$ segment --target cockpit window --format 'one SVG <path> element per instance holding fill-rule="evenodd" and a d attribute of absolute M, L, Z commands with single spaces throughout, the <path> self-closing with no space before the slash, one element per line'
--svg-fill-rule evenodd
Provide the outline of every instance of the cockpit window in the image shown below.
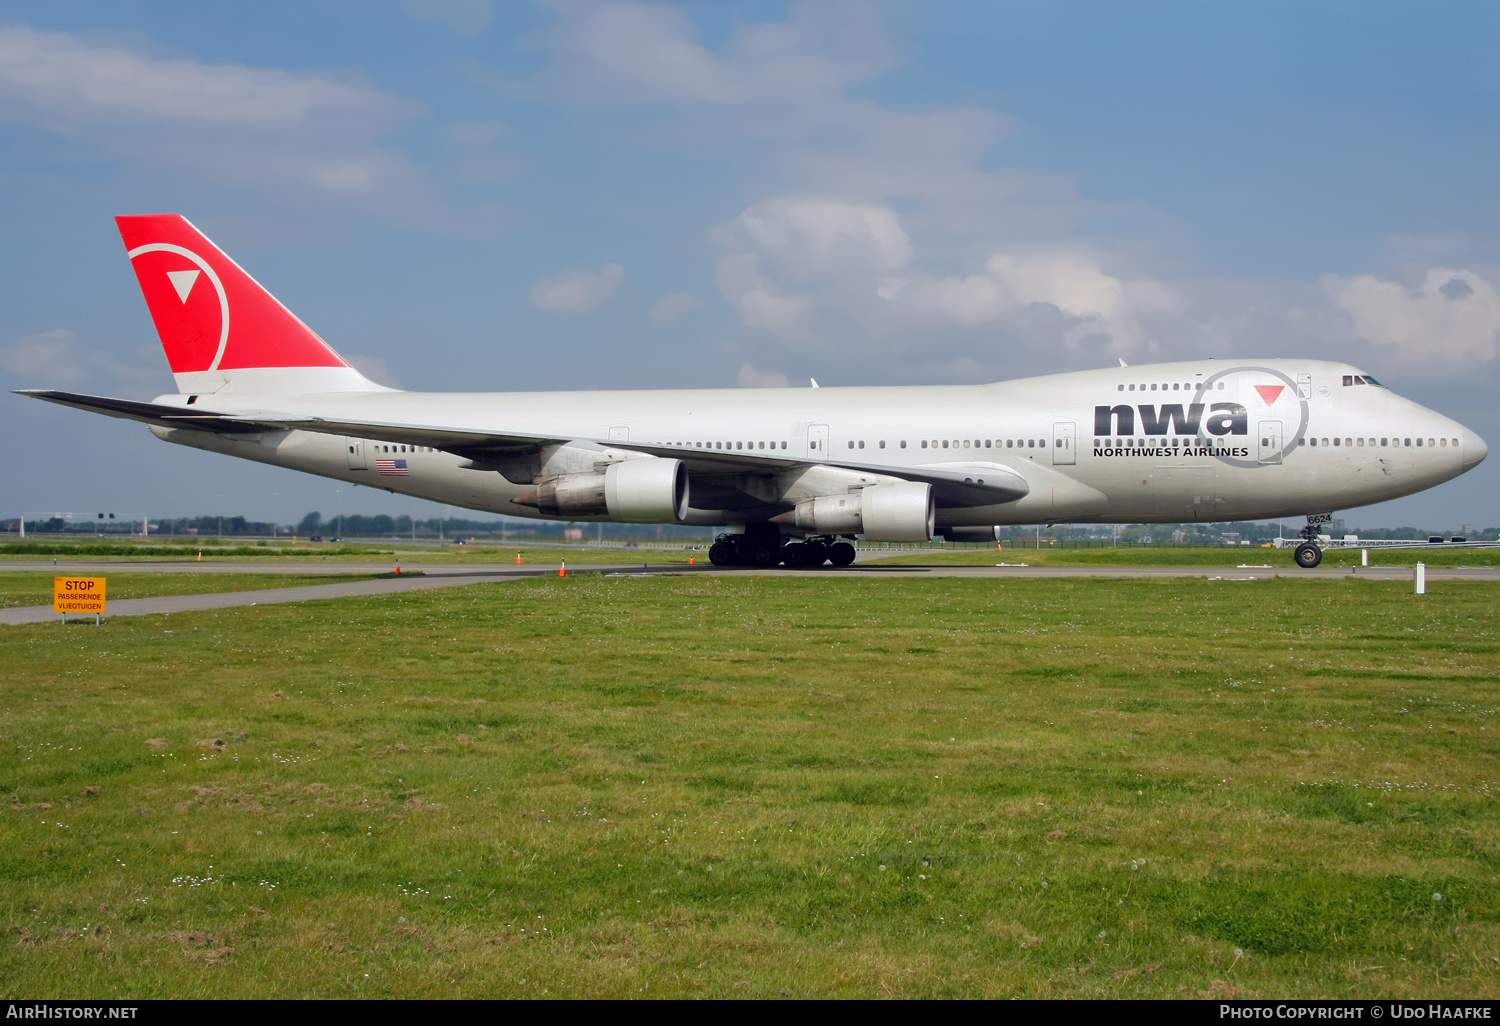
<path fill-rule="evenodd" d="M 1366 384 L 1379 387 L 1385 387 L 1370 375 L 1342 375 L 1342 382 L 1344 386 L 1365 385 Z"/>
<path fill-rule="evenodd" d="M 1379 387 L 1385 387 L 1370 375 L 1364 375 L 1364 380 L 1367 384 Z"/>

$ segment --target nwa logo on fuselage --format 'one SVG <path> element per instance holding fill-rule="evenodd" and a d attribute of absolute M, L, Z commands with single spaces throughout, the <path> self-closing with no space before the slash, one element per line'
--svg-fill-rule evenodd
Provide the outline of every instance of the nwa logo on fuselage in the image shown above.
<path fill-rule="evenodd" d="M 1244 406 L 1232 402 L 1152 405 L 1097 405 L 1094 411 L 1094 436 L 1104 444 L 1096 444 L 1094 456 L 1160 456 L 1172 454 L 1200 456 L 1248 456 L 1249 449 L 1225 444 L 1223 436 L 1248 435 L 1248 412 Z M 1149 437 L 1136 439 L 1137 410 L 1140 416 L 1140 433 Z M 1182 445 L 1180 440 L 1185 436 L 1198 444 Z M 1174 436 L 1170 446 L 1162 436 Z M 1162 444 L 1156 444 L 1152 436 L 1162 439 Z M 1126 436 L 1113 443 L 1114 436 Z"/>

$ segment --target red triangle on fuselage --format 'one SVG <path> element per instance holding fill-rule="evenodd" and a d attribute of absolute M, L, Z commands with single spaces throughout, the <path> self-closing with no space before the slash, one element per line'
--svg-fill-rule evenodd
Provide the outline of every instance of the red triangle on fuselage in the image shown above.
<path fill-rule="evenodd" d="M 1273 405 L 1279 396 L 1284 391 L 1285 386 L 1260 385 L 1254 387 L 1267 406 Z"/>

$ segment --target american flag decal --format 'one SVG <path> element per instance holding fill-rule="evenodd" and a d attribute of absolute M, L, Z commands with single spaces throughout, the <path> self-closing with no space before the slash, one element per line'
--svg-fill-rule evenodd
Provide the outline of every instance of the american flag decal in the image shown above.
<path fill-rule="evenodd" d="M 409 476 L 407 460 L 403 459 L 377 458 L 375 462 L 378 473 L 383 476 Z"/>

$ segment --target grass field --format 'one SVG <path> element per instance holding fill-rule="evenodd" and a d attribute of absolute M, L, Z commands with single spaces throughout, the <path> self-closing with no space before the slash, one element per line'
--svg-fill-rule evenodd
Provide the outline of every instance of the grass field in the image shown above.
<path fill-rule="evenodd" d="M 0 630 L 0 930 L 0 997 L 91 996 L 1494 996 L 1500 989 L 1500 825 L 1495 806 L 1500 697 L 1493 585 L 1444 581 L 1419 600 L 1408 585 L 1352 578 L 1298 581 L 861 579 L 834 577 L 548 578 L 355 600 L 114 620 L 101 628 L 40 625 Z"/>
<path fill-rule="evenodd" d="M 337 583 L 370 579 L 370 575 L 226 573 L 111 573 L 105 575 L 108 601 L 163 596 L 243 591 Z M 55 572 L 11 572 L 0 572 L 0 608 L 52 604 Z"/>
<path fill-rule="evenodd" d="M 880 557 L 878 549 L 870 551 L 865 557 L 907 565 L 968 565 L 991 566 L 1001 562 L 1059 566 L 1202 566 L 1231 568 L 1241 565 L 1266 565 L 1296 573 L 1290 549 L 1167 547 L 1021 549 L 1008 547 L 999 552 L 992 546 L 987 549 L 961 549 L 895 553 L 889 557 Z M 1500 549 L 1446 549 L 1436 546 L 1420 549 L 1370 550 L 1370 566 L 1414 567 L 1418 560 L 1435 567 L 1500 567 Z M 1325 550 L 1322 566 L 1360 566 L 1360 550 Z"/>
<path fill-rule="evenodd" d="M 245 546 L 216 550 L 204 547 L 204 561 L 255 563 L 284 558 L 313 562 L 356 563 L 382 562 L 469 563 L 513 563 L 518 552 L 526 564 L 536 563 L 555 567 L 562 558 L 577 564 L 622 563 L 688 564 L 691 558 L 706 564 L 708 551 L 686 551 L 682 549 L 606 548 L 513 545 L 504 547 L 457 546 L 435 547 L 393 545 L 388 548 L 296 546 L 256 548 Z M 11 552 L 0 553 L 0 564 L 30 559 L 57 559 L 65 567 L 69 561 L 104 562 L 196 562 L 197 549 L 185 550 L 169 546 L 142 546 L 37 546 L 37 552 L 10 545 Z"/>

